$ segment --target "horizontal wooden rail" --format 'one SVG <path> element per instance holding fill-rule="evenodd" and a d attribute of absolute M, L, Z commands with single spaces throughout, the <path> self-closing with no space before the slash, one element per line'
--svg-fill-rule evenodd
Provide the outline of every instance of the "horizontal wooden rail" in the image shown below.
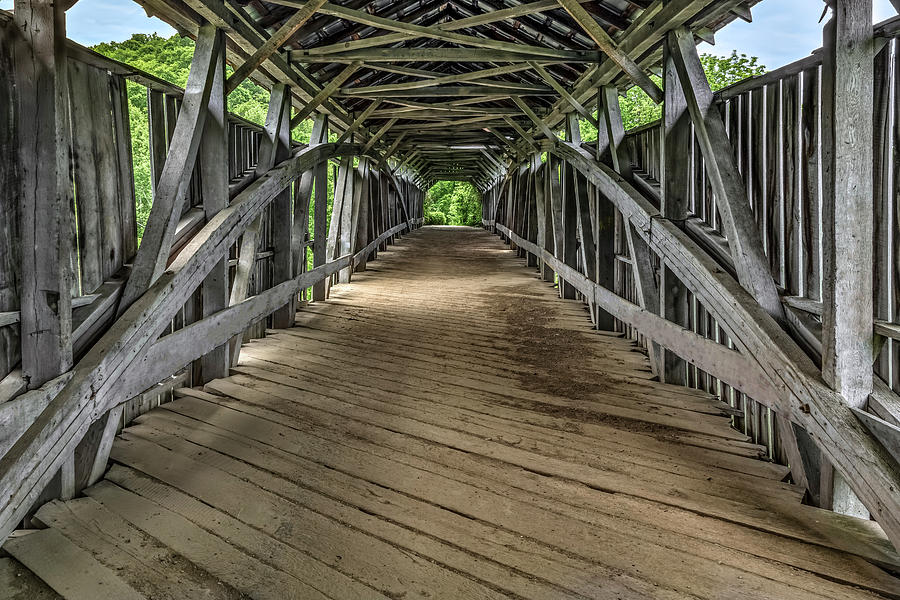
<path fill-rule="evenodd" d="M 731 276 L 726 273 L 677 225 L 664 218 L 648 200 L 608 166 L 598 162 L 586 151 L 570 143 L 559 143 L 553 153 L 569 162 L 607 197 L 632 225 L 653 251 L 657 253 L 717 320 L 751 365 L 756 377 L 767 379 L 778 397 L 775 405 L 778 413 L 803 427 L 831 462 L 842 474 L 894 543 L 900 546 L 900 474 L 896 465 L 838 394 L 823 381 L 820 370 L 794 341 Z"/>
<path fill-rule="evenodd" d="M 128 372 L 152 347 L 159 335 L 218 261 L 225 256 L 244 231 L 279 194 L 304 172 L 331 157 L 360 154 L 359 144 L 321 144 L 297 150 L 292 157 L 271 169 L 236 196 L 229 206 L 218 213 L 192 238 L 147 292 L 136 300 L 65 377 L 67 381 L 58 394 L 48 394 L 52 399 L 0 460 L 0 539 L 5 539 L 13 530 L 94 422 L 127 396 L 122 393 L 121 385 Z"/>
<path fill-rule="evenodd" d="M 553 254 L 516 234 L 503 225 L 495 224 L 496 229 L 508 237 L 519 247 L 536 256 L 574 287 L 590 302 L 598 305 L 618 319 L 637 329 L 654 341 L 670 349 L 700 368 L 715 375 L 732 386 L 774 408 L 777 397 L 770 384 L 754 374 L 755 370 L 748 360 L 735 350 L 699 335 L 638 306 L 588 278 L 558 259 Z"/>
<path fill-rule="evenodd" d="M 263 318 L 287 302 L 292 295 L 321 281 L 348 267 L 357 265 L 383 242 L 392 236 L 410 228 L 410 224 L 402 223 L 385 232 L 357 253 L 345 255 L 314 268 L 295 277 L 161 338 L 155 342 L 143 357 L 125 375 L 121 388 L 122 397 L 130 398 L 240 333 L 251 323 Z"/>

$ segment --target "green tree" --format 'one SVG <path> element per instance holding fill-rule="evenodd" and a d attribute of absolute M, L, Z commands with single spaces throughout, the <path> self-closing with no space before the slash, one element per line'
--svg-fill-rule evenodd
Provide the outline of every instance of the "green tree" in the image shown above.
<path fill-rule="evenodd" d="M 174 35 L 168 38 L 152 34 L 135 34 L 128 41 L 103 43 L 94 46 L 92 50 L 181 87 L 186 84 L 194 51 L 194 41 L 189 38 Z M 138 235 L 141 238 L 152 204 L 152 191 L 150 165 L 147 97 L 146 88 L 128 81 L 129 116 L 131 125 Z M 228 111 L 256 124 L 263 125 L 268 108 L 269 92 L 248 79 L 239 85 L 228 97 Z M 311 120 L 306 120 L 293 130 L 294 139 L 308 143 L 311 132 Z M 229 76 L 232 70 L 230 66 L 226 68 Z"/>
<path fill-rule="evenodd" d="M 766 72 L 766 68 L 758 62 L 758 58 L 740 54 L 734 49 L 731 54 L 725 57 L 708 54 L 701 55 L 700 60 L 712 90 L 716 91 L 750 77 L 760 75 Z M 653 122 L 661 117 L 661 106 L 655 103 L 638 86 L 632 86 L 620 100 L 623 123 L 626 130 Z M 579 123 L 583 141 L 595 141 L 597 136 L 597 129 L 587 121 L 583 120 Z M 658 85 L 662 85 L 661 78 L 654 76 L 650 76 Z"/>
<path fill-rule="evenodd" d="M 432 186 L 426 194 L 424 201 L 424 212 L 427 225 L 455 225 L 478 226 L 481 222 L 481 197 L 478 191 L 471 183 L 459 181 L 439 181 Z"/>

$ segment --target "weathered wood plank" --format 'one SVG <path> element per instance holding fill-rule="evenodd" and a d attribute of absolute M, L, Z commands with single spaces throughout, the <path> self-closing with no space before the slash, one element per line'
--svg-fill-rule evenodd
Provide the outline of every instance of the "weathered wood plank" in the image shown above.
<path fill-rule="evenodd" d="M 204 216 L 208 222 L 221 210 L 227 206 L 229 198 L 227 164 L 227 154 L 228 150 L 225 89 L 225 44 L 219 41 L 219 53 L 214 58 L 214 73 L 207 106 L 198 160 L 202 181 L 202 196 Z M 229 299 L 228 255 L 223 255 L 201 284 L 201 316 L 206 317 L 227 307 Z M 228 371 L 229 361 L 227 345 L 223 345 L 202 356 L 200 381 L 207 381 L 224 376 Z M 222 37 L 222 32 L 215 32 L 217 36 Z"/>
<path fill-rule="evenodd" d="M 213 266 L 274 196 L 304 171 L 337 152 L 352 153 L 357 147 L 328 144 L 304 150 L 272 170 L 248 187 L 206 225 L 174 260 L 149 294 L 138 300 L 89 351 L 74 369 L 72 379 L 10 450 L 0 460 L 0 485 L 3 501 L 0 511 L 0 537 L 6 537 L 64 460 L 66 452 L 72 450 L 95 419 L 117 400 L 116 391 L 117 383 L 131 362 L 144 352 Z"/>
<path fill-rule="evenodd" d="M 216 70 L 215 65 L 222 40 L 213 26 L 208 25 L 201 27 L 201 33 L 195 49 L 182 106 L 172 136 L 170 148 L 161 172 L 148 222 L 118 309 L 119 316 L 141 295 L 146 291 L 165 269 L 169 256 L 176 228 L 182 209 L 199 148 L 213 81 Z"/>
<path fill-rule="evenodd" d="M 836 3 L 835 17 L 825 27 L 822 93 L 822 151 L 823 203 L 822 207 L 823 241 L 823 376 L 851 407 L 863 407 L 872 389 L 873 325 L 873 226 L 872 171 L 873 167 L 872 118 L 859 119 L 860 114 L 871 114 L 873 92 L 872 0 L 847 0 Z"/>
<path fill-rule="evenodd" d="M 891 490 L 900 486 L 900 475 L 878 444 L 857 420 L 840 397 L 821 381 L 818 369 L 775 321 L 763 315 L 767 314 L 726 275 L 682 232 L 666 221 L 653 219 L 653 236 L 649 235 L 651 218 L 657 212 L 640 194 L 602 164 L 597 164 L 584 150 L 561 144 L 556 151 L 581 170 L 615 202 L 620 211 L 631 219 L 638 231 L 662 258 L 672 260 L 672 268 L 713 313 L 718 321 L 738 347 L 758 364 L 758 372 L 771 380 L 780 397 L 776 409 L 805 428 L 827 456 L 842 472 L 892 540 L 900 541 L 900 499 Z"/>
<path fill-rule="evenodd" d="M 91 554 L 78 547 L 55 529 L 45 529 L 25 536 L 11 539 L 3 547 L 58 593 L 67 599 L 106 598 L 120 598 L 124 600 L 142 600 L 144 597 L 123 581 L 115 572 L 96 561 Z"/>
<path fill-rule="evenodd" d="M 30 389 L 35 389 L 68 369 L 72 362 L 71 323 L 72 250 L 73 246 L 72 227 L 73 186 L 70 176 L 68 89 L 67 64 L 65 50 L 65 14 L 55 3 L 42 0 L 24 0 L 17 4 L 14 19 L 25 41 L 17 48 L 15 59 L 18 123 L 19 189 L 19 241 L 21 249 L 21 285 L 20 290 L 22 371 Z"/>
<path fill-rule="evenodd" d="M 741 283 L 776 321 L 783 321 L 784 313 L 763 249 L 762 241 L 750 208 L 745 188 L 737 168 L 722 119 L 713 105 L 713 96 L 699 59 L 692 34 L 682 27 L 668 39 L 669 48 L 696 135 L 704 156 L 707 173 L 716 195 L 718 209 L 724 220 L 732 256 Z"/>

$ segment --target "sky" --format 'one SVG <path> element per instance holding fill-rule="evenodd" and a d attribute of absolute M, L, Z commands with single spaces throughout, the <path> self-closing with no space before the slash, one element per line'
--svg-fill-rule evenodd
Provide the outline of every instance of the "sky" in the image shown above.
<path fill-rule="evenodd" d="M 727 56 L 733 49 L 745 54 L 759 57 L 760 63 L 772 70 L 806 56 L 813 50 L 821 46 L 821 26 L 818 22 L 824 3 L 820 0 L 763 0 L 752 9 L 753 23 L 736 20 L 717 33 L 715 46 L 701 44 L 699 51 Z M 129 0 L 79 0 L 67 14 L 67 31 L 70 38 L 84 45 L 91 45 L 101 42 L 126 40 L 134 33 L 156 33 L 168 37 L 176 31 L 157 18 L 148 18 L 140 6 Z M 881 21 L 897 14 L 888 0 L 874 0 L 874 21 Z M 13 0 L 0 0 L 0 9 L 12 9 Z"/>

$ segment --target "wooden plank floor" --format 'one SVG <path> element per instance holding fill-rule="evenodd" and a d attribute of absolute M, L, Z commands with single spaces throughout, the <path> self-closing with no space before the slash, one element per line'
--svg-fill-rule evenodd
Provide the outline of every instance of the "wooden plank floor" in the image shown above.
<path fill-rule="evenodd" d="M 760 449 L 730 427 L 726 406 L 708 395 L 652 381 L 646 358 L 629 342 L 611 334 L 593 332 L 582 305 L 563 301 L 495 237 L 478 229 L 426 228 L 405 238 L 325 303 L 302 307 L 295 326 L 246 345 L 232 377 L 180 392 L 180 398 L 140 418 L 117 438 L 107 479 L 87 491 L 87 498 L 45 505 L 36 516 L 48 529 L 18 536 L 3 547 L 64 598 L 321 598 L 580 599 L 688 598 L 795 599 L 900 597 L 900 582 L 872 562 L 898 567 L 900 560 L 875 524 L 803 506 L 799 489 L 783 482 L 787 470 L 759 459 Z"/>

